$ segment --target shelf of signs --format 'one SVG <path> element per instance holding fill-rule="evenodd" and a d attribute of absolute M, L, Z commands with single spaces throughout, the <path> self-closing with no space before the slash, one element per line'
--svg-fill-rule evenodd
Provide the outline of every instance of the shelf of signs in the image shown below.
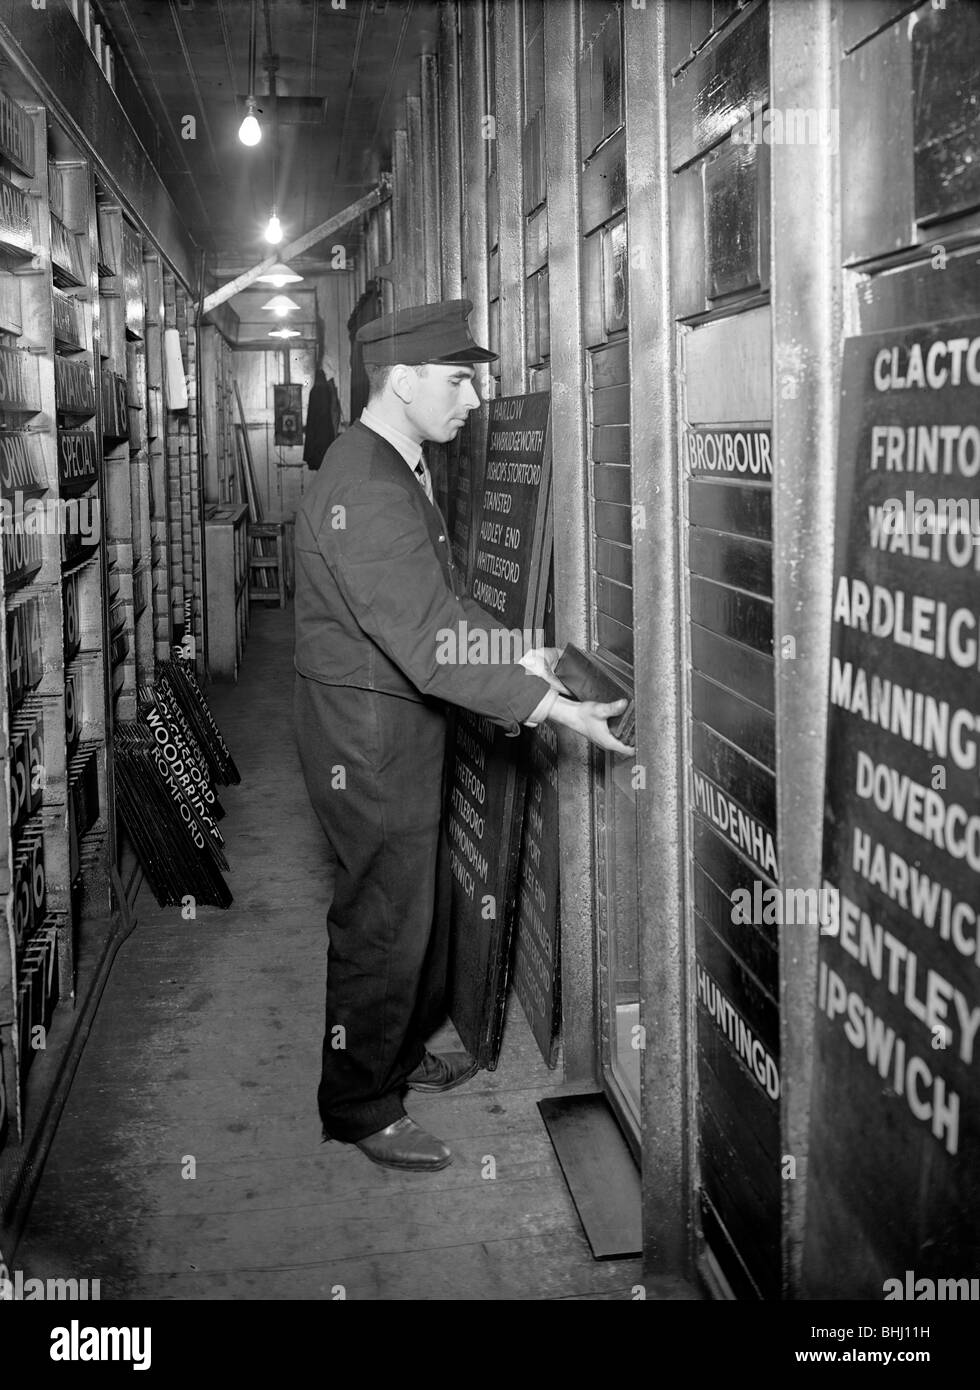
<path fill-rule="evenodd" d="M 99 267 L 99 347 L 101 379 L 100 428 L 105 469 L 106 521 L 111 683 L 114 722 L 128 722 L 136 718 L 139 685 L 152 683 L 154 658 L 153 613 L 151 603 L 152 573 L 146 347 L 146 319 L 142 238 L 119 206 L 102 194 L 97 183 Z"/>
<path fill-rule="evenodd" d="M 0 92 L 0 484 L 3 522 L 2 615 L 4 634 L 3 765 L 5 814 L 0 839 L 0 883 L 4 892 L 0 954 L 0 1145 L 23 1136 L 28 1074 L 46 1042 L 56 1004 L 74 992 L 79 926 L 83 913 L 109 917 L 106 793 L 107 779 L 103 665 L 100 501 L 91 258 L 93 205 L 90 166 L 41 107 L 23 108 Z"/>
<path fill-rule="evenodd" d="M 53 114 L 42 105 L 19 104 L 0 91 L 0 503 L 4 522 L 0 616 L 4 633 L 0 747 L 4 794 L 0 808 L 0 1229 L 15 1198 L 37 1125 L 74 1031 L 71 1007 L 88 998 L 115 927 L 139 884 L 134 855 L 114 815 L 112 731 L 136 720 L 159 661 L 168 660 L 183 631 L 185 605 L 200 636 L 200 524 L 195 503 L 195 423 L 191 410 L 167 409 L 163 337 L 169 315 L 192 364 L 193 331 L 186 292 Z M 176 596 L 169 583 L 175 538 L 180 564 Z"/>
<path fill-rule="evenodd" d="M 156 660 L 167 660 L 171 654 L 172 626 L 169 561 L 170 550 L 167 442 L 164 407 L 163 368 L 163 338 L 165 319 L 162 263 L 157 253 L 147 245 L 144 250 L 145 313 L 144 320 L 145 337 L 143 359 L 146 375 L 146 411 L 144 427 L 149 495 L 149 522 L 148 543 L 150 629 Z"/>
<path fill-rule="evenodd" d="M 196 333 L 192 300 L 130 208 L 120 203 L 97 158 L 87 158 L 52 110 L 39 103 L 13 100 L 0 88 L 0 617 L 3 626 L 0 753 L 0 1236 L 19 1221 L 50 1116 L 57 1113 L 60 1078 L 69 1072 L 119 931 L 124 929 L 160 834 L 169 825 L 174 871 L 153 889 L 191 882 L 201 901 L 226 906 L 231 899 L 220 872 L 227 866 L 216 823 L 197 807 L 209 839 L 204 857 L 181 839 L 189 790 L 177 787 L 155 757 L 151 730 L 168 718 L 179 742 L 184 719 L 215 780 L 239 780 L 193 675 L 203 671 L 202 536 L 195 382 Z M 134 828 L 145 837 L 140 856 L 126 833 Z M 238 561 L 240 589 L 245 589 L 243 540 Z M 186 667 L 171 660 L 177 648 L 190 658 Z"/>
<path fill-rule="evenodd" d="M 189 295 L 166 266 L 162 266 L 162 315 L 164 328 L 163 379 L 166 430 L 165 451 L 168 509 L 169 591 L 174 637 L 192 637 L 199 671 L 203 669 L 204 637 L 204 616 L 202 602 L 203 538 L 202 518 L 197 501 L 201 494 L 198 451 L 196 381 L 196 334 L 191 321 L 192 307 Z"/>

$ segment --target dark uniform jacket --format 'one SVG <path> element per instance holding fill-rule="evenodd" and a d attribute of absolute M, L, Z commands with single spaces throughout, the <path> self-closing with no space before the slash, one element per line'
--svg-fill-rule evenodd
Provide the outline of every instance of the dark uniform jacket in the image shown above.
<path fill-rule="evenodd" d="M 373 690 L 417 701 L 433 697 L 462 706 L 516 732 L 549 690 L 547 683 L 518 666 L 439 662 L 440 635 L 457 632 L 456 652 L 463 653 L 473 632 L 487 633 L 485 651 L 493 651 L 489 635 L 498 625 L 478 604 L 460 592 L 445 523 L 397 449 L 357 420 L 329 449 L 296 518 L 295 667 L 300 674 L 324 683 Z"/>

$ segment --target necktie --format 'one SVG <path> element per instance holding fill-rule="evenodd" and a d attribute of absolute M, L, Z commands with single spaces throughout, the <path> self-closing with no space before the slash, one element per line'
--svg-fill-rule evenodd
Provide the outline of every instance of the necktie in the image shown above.
<path fill-rule="evenodd" d="M 433 503 L 433 495 L 430 477 L 424 461 L 424 456 L 420 458 L 414 469 L 415 474 L 420 485 L 424 490 L 429 501 Z"/>

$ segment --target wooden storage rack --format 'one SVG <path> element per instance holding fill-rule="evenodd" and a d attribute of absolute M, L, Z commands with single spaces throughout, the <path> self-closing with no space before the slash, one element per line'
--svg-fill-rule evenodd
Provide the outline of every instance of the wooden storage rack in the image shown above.
<path fill-rule="evenodd" d="M 140 885 L 134 857 L 115 821 L 111 733 L 116 723 L 136 717 L 140 686 L 154 683 L 154 665 L 189 630 L 203 670 L 204 616 L 201 601 L 201 529 L 198 511 L 195 399 L 182 411 L 166 409 L 161 335 L 166 326 L 178 328 L 186 367 L 193 377 L 194 327 L 187 312 L 191 298 L 132 215 L 101 183 L 100 171 L 52 110 L 22 94 L 19 101 L 0 90 L 0 475 L 5 528 L 0 588 L 3 629 L 0 752 L 4 794 L 0 801 L 0 1237 L 18 1226 L 34 1176 L 34 1158 L 64 1094 L 66 1073 Z M 17 509 L 37 515 L 41 505 L 46 517 L 36 534 L 15 526 Z"/>

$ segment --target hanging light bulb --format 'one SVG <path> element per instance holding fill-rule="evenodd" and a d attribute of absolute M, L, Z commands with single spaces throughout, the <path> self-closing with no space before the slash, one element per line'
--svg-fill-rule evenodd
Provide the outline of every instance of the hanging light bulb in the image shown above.
<path fill-rule="evenodd" d="M 286 339 L 301 336 L 300 330 L 283 326 L 285 327 L 270 331 L 268 336 L 281 339 Z"/>
<path fill-rule="evenodd" d="M 288 283 L 295 283 L 301 281 L 305 278 L 282 263 L 277 263 L 264 274 L 257 277 L 261 281 L 269 284 L 278 289 L 282 288 Z"/>
<path fill-rule="evenodd" d="M 257 107 L 255 97 L 251 95 L 247 97 L 246 114 L 239 129 L 239 140 L 247 146 L 254 146 L 258 144 L 262 136 L 261 128 L 256 115 Z"/>
<path fill-rule="evenodd" d="M 276 245 L 282 241 L 283 235 L 281 223 L 274 207 L 265 231 L 265 240 L 271 244 Z"/>
<path fill-rule="evenodd" d="M 273 297 L 262 306 L 263 310 L 271 311 L 278 317 L 284 317 L 289 313 L 295 310 L 299 310 L 301 306 L 286 295 L 278 295 Z"/>

